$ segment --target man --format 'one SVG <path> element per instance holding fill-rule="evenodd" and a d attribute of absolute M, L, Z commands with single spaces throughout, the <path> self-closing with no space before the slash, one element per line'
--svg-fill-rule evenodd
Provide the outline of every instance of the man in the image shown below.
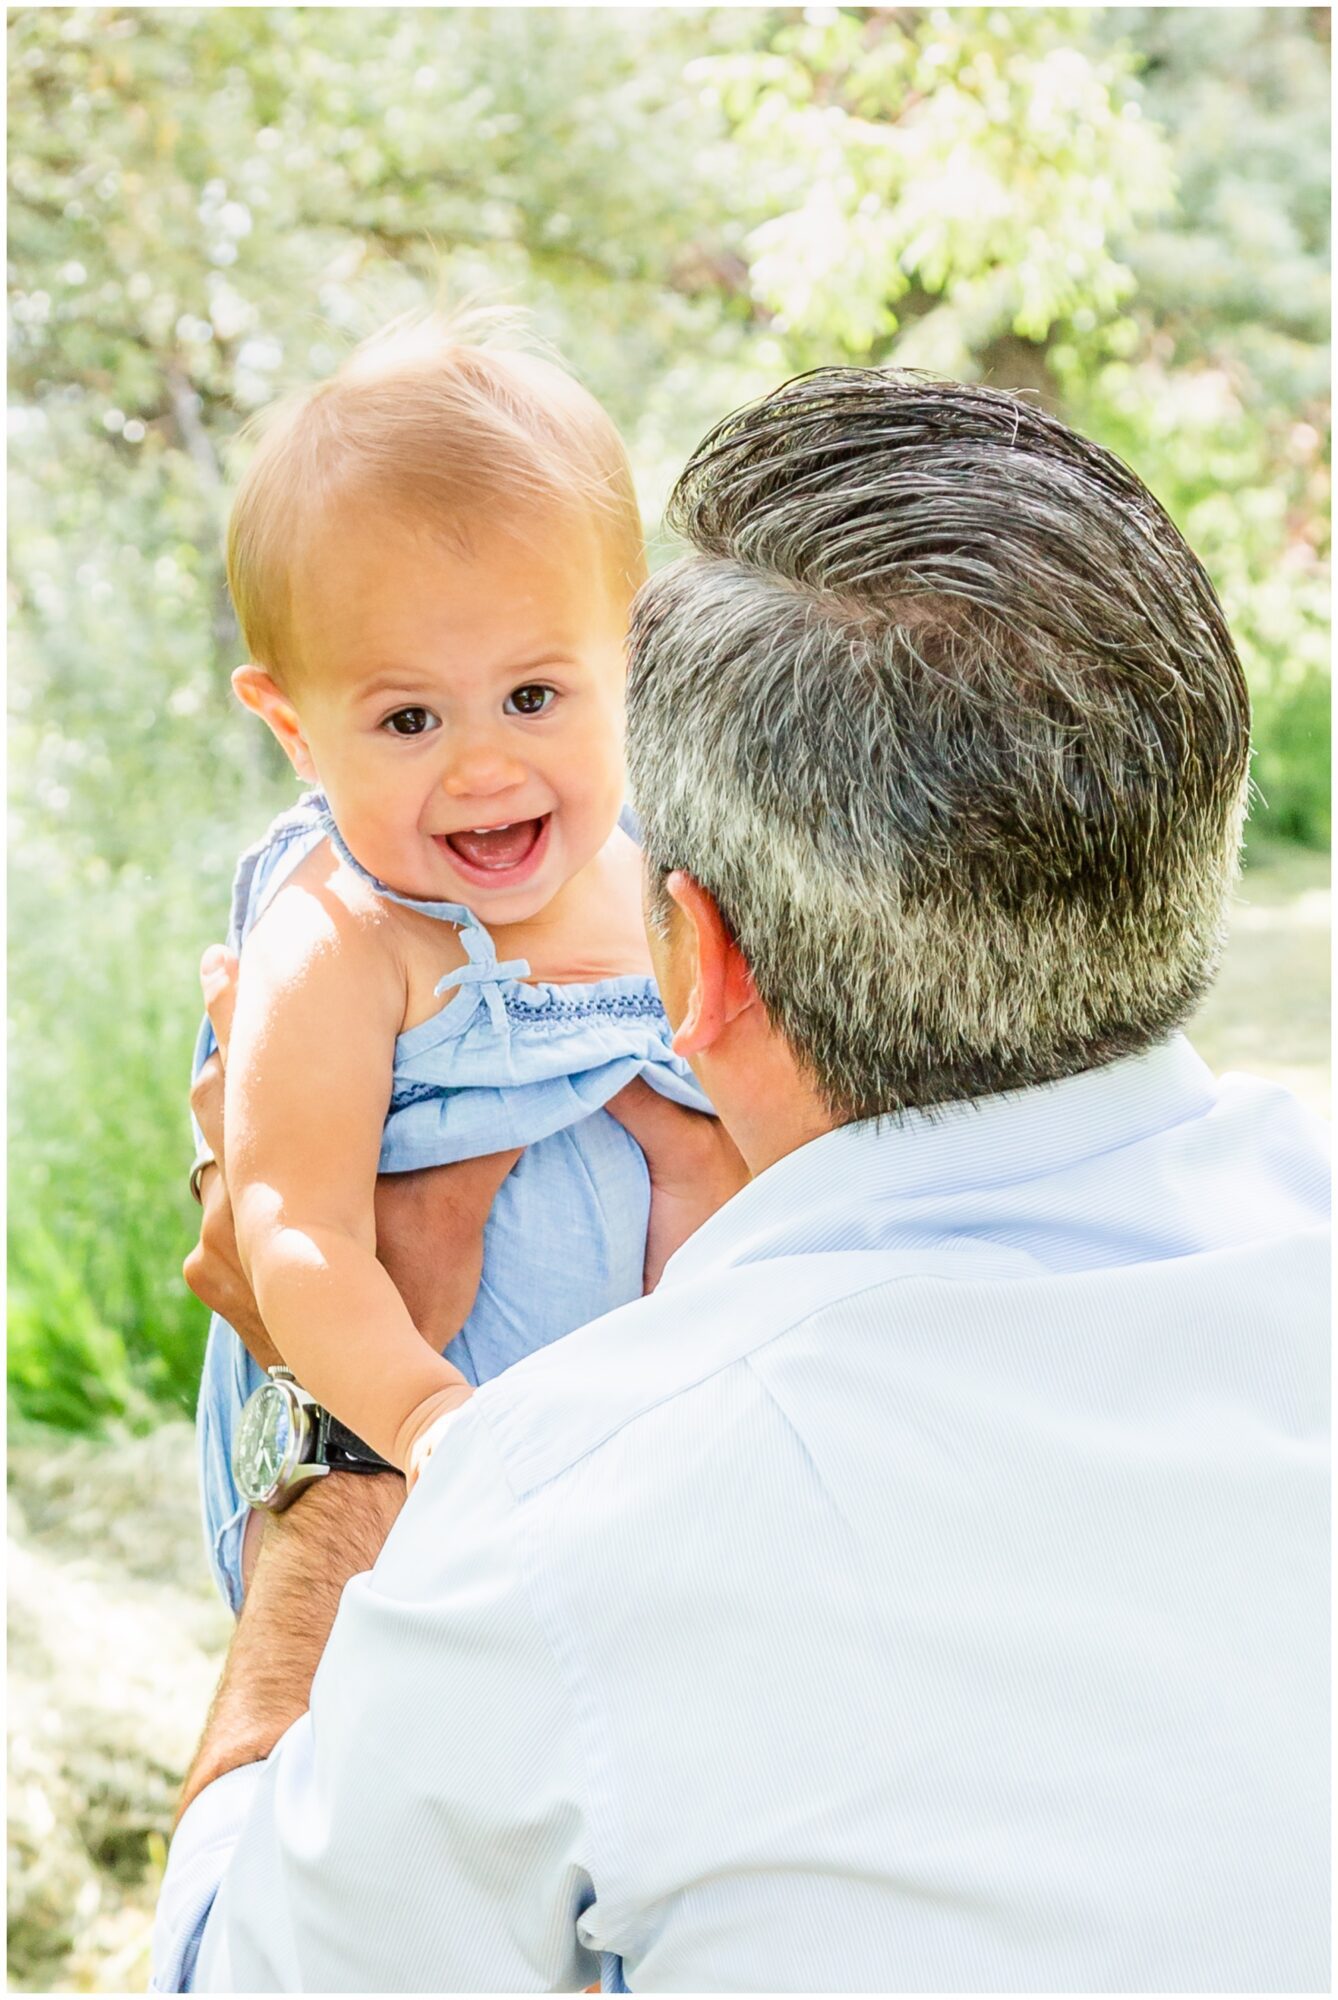
<path fill-rule="evenodd" d="M 160 1909 L 158 1982 L 222 1990 L 581 1988 L 599 1972 L 614 1990 L 1303 1990 L 1326 1986 L 1325 1175 L 1319 1129 L 1282 1091 L 1240 1078 L 1218 1084 L 1176 1033 L 1212 978 L 1246 799 L 1248 706 L 1241 671 L 1210 583 L 1162 511 L 1124 466 L 1011 397 L 863 371 L 818 371 L 725 422 L 698 450 L 675 494 L 674 519 L 693 551 L 643 590 L 632 627 L 628 754 L 645 836 L 648 927 L 668 1015 L 753 1177 L 672 1258 L 655 1293 L 520 1364 L 463 1405 L 371 1570 L 349 1583 L 311 1686 L 341 1584 L 373 1560 L 400 1498 L 387 1478 L 336 1473 L 268 1527 L 223 1685 L 191 1779 Z"/>

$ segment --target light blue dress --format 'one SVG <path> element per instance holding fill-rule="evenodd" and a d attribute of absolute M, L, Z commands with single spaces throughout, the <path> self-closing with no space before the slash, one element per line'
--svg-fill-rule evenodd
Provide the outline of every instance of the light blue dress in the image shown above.
<path fill-rule="evenodd" d="M 438 1014 L 398 1037 L 379 1169 L 393 1174 L 522 1146 L 525 1151 L 496 1196 L 485 1232 L 482 1276 L 476 1304 L 445 1354 L 476 1386 L 579 1326 L 641 1295 L 650 1185 L 640 1148 L 602 1106 L 638 1073 L 667 1098 L 699 1111 L 712 1109 L 687 1066 L 671 1049 L 669 1028 L 653 979 L 635 974 L 583 985 L 525 984 L 525 962 L 499 963 L 489 933 L 466 906 L 402 898 L 362 870 L 339 837 L 322 796 L 311 793 L 241 859 L 234 887 L 230 942 L 237 950 L 276 891 L 323 837 L 381 894 L 457 926 L 469 962 L 445 976 L 437 991 L 450 993 Z M 220 1590 L 234 1611 L 240 1608 L 240 1555 L 246 1512 L 231 1475 L 231 1445 L 239 1409 L 264 1376 L 230 1326 L 212 1317 L 197 1411 L 203 1507 L 208 1555 Z M 215 1046 L 206 1021 L 196 1046 L 196 1070 Z M 636 820 L 625 810 L 621 824 L 636 839 Z M 313 1079 L 313 1088 L 330 1088 L 335 1079 Z"/>

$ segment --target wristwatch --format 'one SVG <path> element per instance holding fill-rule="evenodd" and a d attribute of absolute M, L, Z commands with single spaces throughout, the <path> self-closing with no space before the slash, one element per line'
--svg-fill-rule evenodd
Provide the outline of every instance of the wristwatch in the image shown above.
<path fill-rule="evenodd" d="M 288 1507 L 308 1486 L 332 1470 L 372 1472 L 396 1469 L 301 1388 L 289 1368 L 277 1365 L 268 1371 L 270 1379 L 255 1389 L 242 1408 L 233 1441 L 232 1470 L 238 1493 L 251 1506 L 278 1513 Z"/>

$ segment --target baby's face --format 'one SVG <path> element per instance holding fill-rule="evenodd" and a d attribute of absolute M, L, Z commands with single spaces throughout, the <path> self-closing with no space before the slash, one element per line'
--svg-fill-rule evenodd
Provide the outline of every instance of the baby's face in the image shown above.
<path fill-rule="evenodd" d="M 613 831 L 623 794 L 624 601 L 610 586 L 595 532 L 573 523 L 540 523 L 524 538 L 482 527 L 467 554 L 455 554 L 436 537 L 379 514 L 346 511 L 324 522 L 295 570 L 290 630 L 294 655 L 291 692 L 311 766 L 349 849 L 367 870 L 404 895 L 466 904 L 486 923 L 511 924 L 536 914 L 595 857 Z"/>

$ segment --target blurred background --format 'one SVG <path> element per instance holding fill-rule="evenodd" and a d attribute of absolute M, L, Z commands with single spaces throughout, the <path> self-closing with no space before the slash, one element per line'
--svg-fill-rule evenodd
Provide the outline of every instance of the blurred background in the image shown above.
<path fill-rule="evenodd" d="M 232 704 L 227 675 L 242 657 L 225 587 L 220 541 L 244 421 L 278 394 L 329 373 L 356 340 L 405 307 L 474 297 L 520 305 L 613 415 L 629 442 L 650 534 L 685 454 L 717 416 L 801 369 L 838 361 L 897 363 L 1028 392 L 1131 462 L 1184 529 L 1222 595 L 1254 692 L 1258 802 L 1225 975 L 1193 1032 L 1211 1062 L 1275 1074 L 1327 1108 L 1329 9 L 18 9 L 9 14 L 10 994 L 11 1985 L 26 1990 L 122 1990 L 144 1982 L 147 1920 L 172 1799 L 228 1631 L 199 1553 L 188 1428 L 206 1321 L 178 1276 L 193 1230 L 185 1105 L 200 950 L 224 929 L 232 860 L 294 791 L 269 737 Z"/>

